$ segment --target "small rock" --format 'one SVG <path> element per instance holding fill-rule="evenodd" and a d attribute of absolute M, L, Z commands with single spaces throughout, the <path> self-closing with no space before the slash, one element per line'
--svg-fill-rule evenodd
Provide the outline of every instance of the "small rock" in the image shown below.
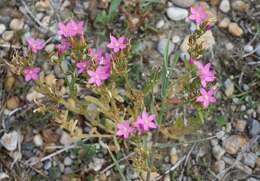
<path fill-rule="evenodd" d="M 160 176 L 159 173 L 155 172 L 151 172 L 150 175 L 150 181 L 155 181 L 156 179 L 156 177 Z M 147 172 L 143 171 L 142 173 L 141 171 L 141 176 L 145 181 L 147 174 Z"/>
<path fill-rule="evenodd" d="M 55 47 L 55 45 L 53 44 L 48 44 L 47 46 L 46 44 L 45 50 L 46 52 L 51 53 L 52 53 Z"/>
<path fill-rule="evenodd" d="M 163 27 L 165 23 L 164 20 L 161 20 L 156 23 L 156 28 L 159 29 Z"/>
<path fill-rule="evenodd" d="M 4 87 L 6 91 L 11 91 L 15 84 L 16 80 L 14 76 L 7 76 L 4 82 Z"/>
<path fill-rule="evenodd" d="M 64 172 L 65 175 L 70 174 L 74 173 L 73 172 L 72 168 L 68 167 L 65 167 Z"/>
<path fill-rule="evenodd" d="M 180 55 L 181 60 L 186 61 L 190 59 L 190 54 L 187 52 L 182 52 Z"/>
<path fill-rule="evenodd" d="M 64 161 L 64 165 L 67 166 L 71 165 L 72 163 L 72 159 L 69 157 L 65 157 Z"/>
<path fill-rule="evenodd" d="M 34 91 L 29 92 L 26 96 L 26 98 L 29 102 L 33 102 L 32 101 L 40 99 L 46 97 L 44 95 L 40 93 L 33 90 Z"/>
<path fill-rule="evenodd" d="M 171 159 L 170 161 L 173 166 L 178 160 L 178 156 L 177 155 L 173 155 L 172 154 Z"/>
<path fill-rule="evenodd" d="M 49 160 L 45 162 L 43 166 L 44 170 L 49 170 L 51 168 L 52 164 L 53 163 Z"/>
<path fill-rule="evenodd" d="M 244 51 L 247 53 L 252 52 L 254 48 L 250 45 L 245 45 L 244 47 Z"/>
<path fill-rule="evenodd" d="M 210 0 L 210 4 L 214 6 L 220 5 L 219 4 L 220 0 Z"/>
<path fill-rule="evenodd" d="M 259 168 L 260 166 L 260 157 L 257 157 L 256 162 L 256 167 Z"/>
<path fill-rule="evenodd" d="M 225 162 L 222 160 L 220 160 L 214 163 L 214 170 L 218 173 L 219 173 L 225 169 Z"/>
<path fill-rule="evenodd" d="M 239 150 L 239 149 L 243 147 L 246 143 L 246 139 L 244 137 L 237 135 L 233 135 L 229 137 L 223 141 L 223 145 L 227 153 L 228 151 L 228 153 L 233 155 L 236 154 Z"/>
<path fill-rule="evenodd" d="M 260 181 L 258 179 L 251 177 L 246 180 L 247 181 Z"/>
<path fill-rule="evenodd" d="M 222 19 L 218 24 L 219 28 L 223 28 L 223 29 L 227 28 L 230 23 L 231 22 L 229 18 L 226 17 Z"/>
<path fill-rule="evenodd" d="M 217 138 L 220 139 L 225 135 L 225 132 L 224 131 L 220 131 L 216 133 Z"/>
<path fill-rule="evenodd" d="M 172 37 L 172 42 L 175 43 L 179 43 L 181 40 L 181 38 L 177 35 L 176 35 Z"/>
<path fill-rule="evenodd" d="M 213 139 L 211 140 L 210 141 L 211 145 L 214 146 L 218 145 L 218 140 L 217 139 Z"/>
<path fill-rule="evenodd" d="M 260 43 L 258 43 L 255 48 L 255 51 L 258 56 L 260 56 Z"/>
<path fill-rule="evenodd" d="M 234 47 L 234 45 L 230 42 L 229 42 L 225 44 L 225 48 L 228 50 L 232 50 Z"/>
<path fill-rule="evenodd" d="M 42 24 L 47 27 L 49 26 L 51 18 L 51 16 L 45 16 L 42 20 Z"/>
<path fill-rule="evenodd" d="M 10 25 L 9 25 L 11 29 L 15 31 L 19 31 L 23 29 L 24 24 L 24 20 L 22 19 L 13 19 L 10 23 Z"/>
<path fill-rule="evenodd" d="M 258 120 L 253 119 L 249 121 L 249 123 L 248 127 L 250 136 L 254 137 L 255 136 L 259 135 L 260 133 L 260 124 Z"/>
<path fill-rule="evenodd" d="M 102 167 L 105 162 L 105 160 L 104 159 L 100 159 L 95 157 L 94 159 L 93 157 L 93 163 L 92 161 L 89 165 L 90 168 L 96 171 L 99 171 Z"/>
<path fill-rule="evenodd" d="M 164 180 L 162 181 L 171 181 L 170 175 L 168 173 L 164 178 Z"/>
<path fill-rule="evenodd" d="M 35 145 L 39 147 L 41 147 L 43 144 L 43 140 L 41 135 L 39 134 L 38 134 L 34 136 L 33 140 Z"/>
<path fill-rule="evenodd" d="M 18 140 L 19 138 L 20 140 L 19 135 L 16 131 L 13 131 L 9 133 L 5 133 L 2 137 L 1 140 L 1 144 L 9 151 L 14 151 L 17 147 Z"/>
<path fill-rule="evenodd" d="M 237 23 L 230 23 L 228 27 L 228 31 L 234 36 L 239 37 L 243 35 L 243 31 L 239 26 Z"/>
<path fill-rule="evenodd" d="M 14 31 L 5 31 L 2 35 L 3 40 L 8 41 L 9 41 L 13 38 L 14 34 Z"/>
<path fill-rule="evenodd" d="M 243 163 L 251 167 L 251 168 L 255 168 L 254 167 L 256 163 L 257 157 L 257 155 L 253 153 L 246 153 L 244 154 L 243 155 Z"/>
<path fill-rule="evenodd" d="M 224 82 L 225 90 L 225 94 L 227 97 L 231 97 L 233 95 L 235 88 L 234 83 L 229 79 L 228 79 Z"/>
<path fill-rule="evenodd" d="M 9 98 L 6 103 L 7 108 L 10 110 L 17 109 L 15 108 L 19 107 L 19 102 L 20 104 L 19 98 L 16 96 L 12 96 L 14 97 Z"/>
<path fill-rule="evenodd" d="M 6 26 L 4 24 L 0 24 L 0 35 L 4 33 L 3 32 L 6 30 Z"/>
<path fill-rule="evenodd" d="M 46 83 L 48 86 L 52 86 L 56 84 L 56 80 L 57 80 L 53 74 L 50 74 L 46 76 L 45 79 Z"/>
<path fill-rule="evenodd" d="M 238 120 L 234 123 L 236 124 L 234 125 L 237 130 L 241 132 L 243 132 L 245 130 L 247 123 L 246 121 L 242 120 Z"/>
<path fill-rule="evenodd" d="M 175 7 L 169 7 L 166 12 L 168 17 L 172 20 L 175 21 L 179 21 L 185 19 L 188 15 L 188 11 L 186 9 Z"/>
<path fill-rule="evenodd" d="M 47 0 L 43 1 L 38 1 L 35 5 L 36 10 L 39 11 L 46 11 L 49 7 L 49 1 Z"/>
<path fill-rule="evenodd" d="M 160 40 L 159 41 L 157 46 L 157 50 L 161 53 L 159 54 L 164 55 L 164 52 L 168 42 L 168 39 L 164 38 Z M 175 46 L 174 45 L 171 41 L 169 41 L 168 54 L 169 56 L 173 51 Z"/>
<path fill-rule="evenodd" d="M 63 131 L 62 130 L 62 134 L 60 138 L 60 143 L 63 145 L 67 145 L 65 146 L 72 144 L 74 141 L 72 138 L 67 132 Z"/>
<path fill-rule="evenodd" d="M 222 12 L 226 13 L 230 11 L 230 4 L 229 0 L 222 0 L 220 4 L 219 8 Z"/>
<path fill-rule="evenodd" d="M 196 0 L 172 0 L 173 4 L 174 4 L 181 7 L 186 8 L 190 7 L 194 4 Z"/>
<path fill-rule="evenodd" d="M 232 9 L 237 10 L 235 11 L 245 12 L 249 10 L 249 5 L 250 7 L 249 3 L 244 3 L 246 2 L 239 0 L 235 0 L 237 1 L 233 1 L 231 5 Z"/>
<path fill-rule="evenodd" d="M 218 160 L 220 160 L 225 153 L 225 151 L 221 146 L 217 145 L 216 144 L 213 148 L 212 152 L 214 157 Z"/>

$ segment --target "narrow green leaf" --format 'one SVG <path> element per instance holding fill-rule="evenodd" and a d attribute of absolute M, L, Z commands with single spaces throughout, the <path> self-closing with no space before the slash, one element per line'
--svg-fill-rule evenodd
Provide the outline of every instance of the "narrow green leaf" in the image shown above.
<path fill-rule="evenodd" d="M 112 0 L 110 5 L 109 12 L 109 16 L 111 16 L 111 14 L 115 13 L 117 11 L 122 0 Z"/>

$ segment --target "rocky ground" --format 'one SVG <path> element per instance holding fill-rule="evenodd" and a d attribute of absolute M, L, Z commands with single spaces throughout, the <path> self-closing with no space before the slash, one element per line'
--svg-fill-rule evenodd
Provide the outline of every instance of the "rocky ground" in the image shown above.
<path fill-rule="evenodd" d="M 169 52 L 172 58 L 177 49 L 181 49 L 181 59 L 188 58 L 187 47 L 187 35 L 195 29 L 195 25 L 187 19 L 189 7 L 198 3 L 204 4 L 209 10 L 212 19 L 216 22 L 214 27 L 203 39 L 210 50 L 205 57 L 213 63 L 218 79 L 218 102 L 216 108 L 208 118 L 203 128 L 187 138 L 176 141 L 169 139 L 162 141 L 178 145 L 162 149 L 160 161 L 161 168 L 153 173 L 151 180 L 182 180 L 186 181 L 197 180 L 218 180 L 233 181 L 238 180 L 255 181 L 260 180 L 260 40 L 260 0 L 210 0 L 206 1 L 186 0 L 157 0 L 143 1 L 142 7 L 147 12 L 147 16 L 131 11 L 127 13 L 121 9 L 115 20 L 99 16 L 103 10 L 108 12 L 109 6 L 109 0 L 43 0 L 39 1 L 23 0 L 0 0 L 0 88 L 0 115 L 2 124 L 0 132 L 1 141 L 0 148 L 0 179 L 13 180 L 68 180 L 72 178 L 76 180 L 121 180 L 107 151 L 98 140 L 93 139 L 81 142 L 81 146 L 74 144 L 69 134 L 64 131 L 50 121 L 48 114 L 43 116 L 33 113 L 34 106 L 33 99 L 42 97 L 23 82 L 21 77 L 15 77 L 9 70 L 7 65 L 13 55 L 24 50 L 26 37 L 32 35 L 43 38 L 47 41 L 45 48 L 46 52 L 51 53 L 54 49 L 52 38 L 55 33 L 57 23 L 73 15 L 87 23 L 87 34 L 90 40 L 97 40 L 101 46 L 108 38 L 110 32 L 119 32 L 132 38 L 137 52 L 130 64 L 136 69 L 136 80 L 146 76 L 146 71 L 152 66 L 160 66 L 165 45 L 169 36 L 170 38 Z M 144 174 L 139 174 L 126 165 L 125 159 L 134 155 L 133 151 L 125 155 L 120 165 L 125 171 L 128 180 L 142 180 Z M 61 77 L 61 71 L 57 68 L 50 69 L 44 62 L 44 70 Z M 124 0 L 126 11 L 128 6 L 133 6 L 135 1 Z M 175 71 L 177 76 L 182 70 L 182 65 L 178 64 Z M 88 127 L 83 125 L 82 129 L 86 132 L 90 131 Z M 43 62 L 46 56 L 42 55 Z"/>

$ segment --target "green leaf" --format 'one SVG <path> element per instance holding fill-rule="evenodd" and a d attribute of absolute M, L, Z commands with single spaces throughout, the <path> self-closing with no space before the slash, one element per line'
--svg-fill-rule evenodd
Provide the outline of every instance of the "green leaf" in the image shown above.
<path fill-rule="evenodd" d="M 117 11 L 122 0 L 112 0 L 110 5 L 109 12 L 109 16 L 110 16 Z"/>

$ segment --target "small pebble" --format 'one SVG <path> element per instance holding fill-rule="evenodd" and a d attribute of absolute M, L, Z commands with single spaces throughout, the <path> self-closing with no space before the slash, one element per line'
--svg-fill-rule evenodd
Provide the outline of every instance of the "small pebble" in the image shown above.
<path fill-rule="evenodd" d="M 166 12 L 168 17 L 172 20 L 174 21 L 178 21 L 183 20 L 188 16 L 188 11 L 186 9 L 175 7 L 169 7 Z"/>
<path fill-rule="evenodd" d="M 62 131 L 62 134 L 60 138 L 60 143 L 63 145 L 69 145 L 73 143 L 73 139 L 72 138 L 69 134 L 64 131 Z"/>
<path fill-rule="evenodd" d="M 177 35 L 176 35 L 172 37 L 172 42 L 175 43 L 179 43 L 181 40 L 181 38 Z"/>
<path fill-rule="evenodd" d="M 222 12 L 226 13 L 230 11 L 230 4 L 229 0 L 222 0 L 220 4 L 219 8 Z"/>
<path fill-rule="evenodd" d="M 257 155 L 253 153 L 246 153 L 244 154 L 243 155 L 243 163 L 251 167 L 251 168 L 255 168 L 254 167 L 256 163 L 257 157 Z"/>
<path fill-rule="evenodd" d="M 225 151 L 221 146 L 217 145 L 216 144 L 213 148 L 212 152 L 214 157 L 218 160 L 220 160 L 225 153 Z"/>
<path fill-rule="evenodd" d="M 156 28 L 159 29 L 163 27 L 165 23 L 164 20 L 159 20 L 156 24 Z"/>
<path fill-rule="evenodd" d="M 15 131 L 13 131 L 9 133 L 5 133 L 2 137 L 1 139 L 1 143 L 4 147 L 5 148 L 9 151 L 14 151 L 17 147 L 18 139 L 20 139 L 19 134 Z"/>
<path fill-rule="evenodd" d="M 6 30 L 6 26 L 4 24 L 0 24 L 0 35 L 4 33 L 3 32 Z"/>
<path fill-rule="evenodd" d="M 260 56 L 260 43 L 258 43 L 255 48 L 255 51 L 258 56 Z"/>
<path fill-rule="evenodd" d="M 245 2 L 241 0 L 234 0 L 236 1 L 232 1 L 231 8 L 232 6 L 232 9 L 237 11 L 244 12 L 248 11 L 250 6 L 249 2 L 246 2 L 245 0 Z"/>
<path fill-rule="evenodd" d="M 244 51 L 247 53 L 252 52 L 254 48 L 250 45 L 245 45 L 244 47 Z"/>
<path fill-rule="evenodd" d="M 227 152 L 232 155 L 238 154 L 237 153 L 241 147 L 242 148 L 246 143 L 246 139 L 244 137 L 237 135 L 233 135 L 229 137 L 223 141 L 223 147 L 225 148 L 226 152 Z"/>
<path fill-rule="evenodd" d="M 225 132 L 224 131 L 220 131 L 216 133 L 217 138 L 220 139 L 225 135 Z"/>
<path fill-rule="evenodd" d="M 13 96 L 7 100 L 6 105 L 9 110 L 12 110 L 18 108 L 20 103 L 19 98 L 17 96 Z"/>
<path fill-rule="evenodd" d="M 192 6 L 196 1 L 197 0 L 172 0 L 173 4 L 174 4 L 180 7 L 187 8 Z"/>
<path fill-rule="evenodd" d="M 229 42 L 225 44 L 226 49 L 228 50 L 232 50 L 234 47 L 234 45 L 230 42 Z"/>
<path fill-rule="evenodd" d="M 64 165 L 67 166 L 71 165 L 72 163 L 72 159 L 69 157 L 65 157 L 64 161 Z"/>
<path fill-rule="evenodd" d="M 185 61 L 190 59 L 190 56 L 188 52 L 182 52 L 180 55 L 181 60 Z"/>
<path fill-rule="evenodd" d="M 237 23 L 230 23 L 228 26 L 228 30 L 233 36 L 237 37 L 241 37 L 243 34 L 243 30 L 241 29 Z"/>
<path fill-rule="evenodd" d="M 164 55 L 165 49 L 167 45 L 168 41 L 168 39 L 164 38 L 162 39 L 160 39 L 157 46 L 157 49 L 161 55 Z M 174 48 L 175 47 L 173 43 L 169 40 L 168 55 L 169 55 L 173 52 Z"/>
<path fill-rule="evenodd" d="M 52 164 L 52 162 L 48 160 L 48 161 L 45 162 L 43 166 L 44 168 L 44 170 L 49 170 L 51 168 Z"/>
<path fill-rule="evenodd" d="M 214 163 L 214 170 L 218 173 L 219 173 L 225 169 L 225 162 L 222 160 L 218 160 L 218 161 Z"/>
<path fill-rule="evenodd" d="M 43 144 L 43 140 L 41 135 L 40 134 L 36 134 L 38 135 L 35 135 L 33 139 L 34 143 L 37 147 L 41 147 Z"/>
<path fill-rule="evenodd" d="M 74 173 L 73 172 L 72 168 L 68 167 L 65 167 L 64 172 L 65 175 L 70 174 Z"/>
<path fill-rule="evenodd" d="M 248 128 L 250 136 L 252 136 L 252 137 L 260 134 L 260 122 L 259 121 L 255 119 L 251 119 L 249 122 Z"/>
<path fill-rule="evenodd" d="M 14 34 L 14 31 L 5 31 L 2 35 L 3 40 L 8 41 L 9 41 L 13 38 Z"/>
<path fill-rule="evenodd" d="M 243 132 L 244 132 L 245 128 L 246 128 L 247 122 L 243 120 L 237 120 L 235 123 L 235 127 L 238 131 Z"/>
<path fill-rule="evenodd" d="M 221 20 L 218 24 L 219 27 L 224 29 L 227 28 L 230 23 L 230 19 L 226 17 L 225 18 Z"/>
<path fill-rule="evenodd" d="M 11 29 L 15 31 L 19 31 L 23 29 L 24 24 L 24 20 L 22 19 L 13 19 L 10 23 L 10 25 L 9 25 Z"/>
<path fill-rule="evenodd" d="M 230 80 L 232 79 L 228 79 L 224 82 L 225 88 L 225 94 L 227 97 L 231 97 L 233 95 L 235 88 L 234 83 Z"/>

